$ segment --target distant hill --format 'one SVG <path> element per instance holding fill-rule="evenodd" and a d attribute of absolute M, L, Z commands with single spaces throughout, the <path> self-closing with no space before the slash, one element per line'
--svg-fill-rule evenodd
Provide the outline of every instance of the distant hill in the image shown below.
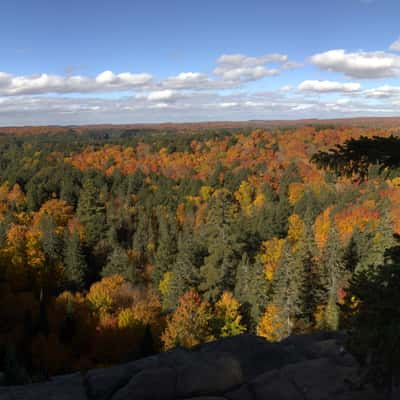
<path fill-rule="evenodd" d="M 400 126 L 400 117 L 362 117 L 358 118 L 322 119 L 280 120 L 267 120 L 231 121 L 196 122 L 190 123 L 163 123 L 155 124 L 151 123 L 145 124 L 106 124 L 58 126 L 59 125 L 40 126 L 0 127 L 0 134 L 13 134 L 22 136 L 36 134 L 57 134 L 70 133 L 81 134 L 89 131 L 108 130 L 119 130 L 126 131 L 130 130 L 173 131 L 185 132 L 215 129 L 224 129 L 233 130 L 262 128 L 295 127 L 308 125 L 319 126 L 348 126 L 371 127 L 391 127 Z"/>

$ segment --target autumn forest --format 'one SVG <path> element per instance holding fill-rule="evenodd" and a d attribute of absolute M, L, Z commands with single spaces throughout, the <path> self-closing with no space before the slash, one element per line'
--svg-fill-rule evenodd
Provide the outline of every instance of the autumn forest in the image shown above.
<path fill-rule="evenodd" d="M 400 229 L 400 169 L 392 168 L 382 172 L 378 165 L 368 167 L 368 179 L 361 175 L 338 174 L 331 168 L 323 168 L 314 155 L 354 139 L 398 137 L 400 130 L 396 126 L 341 122 L 330 123 L 278 124 L 268 127 L 252 126 L 193 126 L 189 129 L 120 126 L 75 128 L 17 129 L 0 131 L 0 368 L 5 371 L 9 383 L 14 384 L 40 380 L 52 375 L 116 364 L 180 346 L 191 347 L 217 338 L 250 332 L 276 342 L 292 334 L 343 329 L 360 302 L 349 288 L 355 276 L 385 263 L 387 250 L 395 246 Z"/>

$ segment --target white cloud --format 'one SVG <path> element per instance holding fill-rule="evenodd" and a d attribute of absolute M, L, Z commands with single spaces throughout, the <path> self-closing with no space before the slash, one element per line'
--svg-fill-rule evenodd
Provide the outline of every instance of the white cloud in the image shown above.
<path fill-rule="evenodd" d="M 166 88 L 181 89 L 202 89 L 209 88 L 212 83 L 210 79 L 207 75 L 203 73 L 193 72 L 184 72 L 174 76 L 170 77 L 165 80 L 161 82 L 161 86 Z"/>
<path fill-rule="evenodd" d="M 44 73 L 26 76 L 17 76 L 4 72 L 0 72 L 0 96 L 36 95 L 45 94 L 87 93 L 121 91 L 152 90 L 191 90 L 202 91 L 212 89 L 230 89 L 241 85 L 246 82 L 261 79 L 267 76 L 277 75 L 285 69 L 298 67 L 300 65 L 288 60 L 288 56 L 279 54 L 271 54 L 258 57 L 250 57 L 239 54 L 225 54 L 219 58 L 213 75 L 199 72 L 183 72 L 158 82 L 154 81 L 152 75 L 145 73 L 132 73 L 128 72 L 118 73 L 108 70 L 102 72 L 94 77 L 68 74 L 64 75 L 52 75 Z"/>
<path fill-rule="evenodd" d="M 2 72 L 0 72 L 0 95 L 7 96 L 12 96 L 29 94 L 68 93 L 78 93 L 101 92 L 120 90 L 128 90 L 148 87 L 152 82 L 152 75 L 143 73 L 139 74 L 125 73 L 115 74 L 111 71 L 104 71 L 94 78 L 76 75 L 77 76 L 67 76 L 49 75 L 45 73 L 28 76 L 16 76 Z"/>
<path fill-rule="evenodd" d="M 322 69 L 342 73 L 349 77 L 363 79 L 377 79 L 391 77 L 400 76 L 400 56 L 383 52 L 367 52 L 361 51 L 349 53 L 342 49 L 332 50 L 322 53 L 314 55 L 310 58 L 311 62 Z"/>
<path fill-rule="evenodd" d="M 344 92 L 354 92 L 359 91 L 361 87 L 360 83 L 345 83 L 330 81 L 324 80 L 326 81 L 314 80 L 306 80 L 299 84 L 298 88 L 300 91 L 307 92 L 323 93 Z"/>
<path fill-rule="evenodd" d="M 362 93 L 367 97 L 374 98 L 388 98 L 400 96 L 400 86 L 393 86 L 385 85 L 379 87 L 366 90 Z"/>
<path fill-rule="evenodd" d="M 392 43 L 389 49 L 393 51 L 400 51 L 400 38 L 396 40 L 396 41 Z"/>
<path fill-rule="evenodd" d="M 164 90 L 160 91 L 157 91 L 149 93 L 146 97 L 148 100 L 153 101 L 161 101 L 170 100 L 176 97 L 177 97 L 177 92 L 170 90 Z"/>
<path fill-rule="evenodd" d="M 224 81 L 236 83 L 252 81 L 261 79 L 267 76 L 273 76 L 278 74 L 289 65 L 288 55 L 279 54 L 269 54 L 258 57 L 251 57 L 241 54 L 223 54 L 217 61 L 217 66 L 214 70 L 214 74 Z M 270 67 L 269 64 L 277 64 L 277 67 Z"/>

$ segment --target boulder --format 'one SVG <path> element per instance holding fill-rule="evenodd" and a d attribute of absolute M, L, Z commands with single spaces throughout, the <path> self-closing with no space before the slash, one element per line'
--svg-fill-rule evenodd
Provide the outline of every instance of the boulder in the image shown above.
<path fill-rule="evenodd" d="M 226 400 L 226 398 L 224 397 L 220 397 L 210 396 L 212 397 L 206 396 L 207 397 L 202 396 L 200 397 L 195 397 L 188 399 L 184 399 L 187 400 Z"/>
<path fill-rule="evenodd" d="M 171 368 L 163 368 L 147 369 L 140 372 L 133 377 L 129 382 L 129 383 L 119 390 L 112 396 L 112 400 L 172 400 L 175 398 L 176 378 L 176 372 Z"/>
<path fill-rule="evenodd" d="M 346 392 L 350 391 L 352 382 L 357 380 L 357 368 L 338 365 L 332 360 L 325 357 L 320 359 L 310 360 L 286 366 L 280 370 L 281 376 L 288 380 L 299 392 L 303 393 L 306 400 L 324 400 L 333 399 Z"/>
<path fill-rule="evenodd" d="M 177 368 L 177 380 L 176 393 L 178 397 L 188 398 L 198 396 L 215 395 L 222 394 L 242 384 L 243 382 L 243 376 L 240 364 L 236 359 L 229 355 L 211 353 L 204 357 L 200 357 L 192 363 Z"/>
<path fill-rule="evenodd" d="M 224 395 L 227 400 L 253 400 L 255 399 L 253 391 L 250 389 L 249 385 L 245 384 L 240 387 L 239 388 L 229 392 Z"/>
<path fill-rule="evenodd" d="M 55 377 L 44 383 L 10 387 L 0 386 L 0 400 L 163 400 L 344 400 L 382 400 L 371 385 L 365 385 L 357 361 L 343 348 L 344 338 L 342 333 L 316 333 L 318 334 L 293 336 L 279 343 L 269 343 L 262 338 L 252 335 L 240 335 L 204 344 L 190 350 L 179 348 L 160 354 L 110 368 L 100 368 L 89 371 L 83 377 L 80 373 Z"/>
<path fill-rule="evenodd" d="M 222 338 L 217 341 L 204 344 L 198 347 L 198 351 L 208 353 L 222 352 L 231 354 L 240 363 L 245 380 L 249 380 L 267 371 L 279 368 L 291 362 L 295 362 L 299 359 L 295 357 L 285 347 L 275 343 L 270 343 L 260 337 L 249 334 L 243 334 L 233 337 Z"/>
<path fill-rule="evenodd" d="M 114 392 L 115 393 L 120 388 L 127 384 L 132 377 L 133 376 L 144 369 L 155 368 L 159 366 L 159 362 L 157 356 L 152 356 L 136 361 L 108 368 L 100 368 L 89 371 L 85 377 L 85 381 L 90 398 L 98 400 L 108 400 Z"/>
<path fill-rule="evenodd" d="M 20 386 L 16 386 L 2 387 L 0 391 L 0 400 L 86 400 L 88 399 L 84 385 L 83 379 L 80 373 L 57 377 L 47 382 Z"/>
<path fill-rule="evenodd" d="M 251 391 L 255 400 L 303 400 L 305 397 L 287 377 L 281 375 L 280 370 L 274 370 L 266 373 L 258 377 L 250 383 Z"/>

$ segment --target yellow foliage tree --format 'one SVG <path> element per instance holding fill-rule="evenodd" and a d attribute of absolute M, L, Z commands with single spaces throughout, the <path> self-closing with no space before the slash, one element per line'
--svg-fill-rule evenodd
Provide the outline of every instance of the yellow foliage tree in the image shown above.
<path fill-rule="evenodd" d="M 254 189 L 250 183 L 246 181 L 242 181 L 240 185 L 238 190 L 234 193 L 234 195 L 236 199 L 239 203 L 244 213 L 244 214 L 249 215 L 252 213 L 253 207 L 252 208 L 253 203 Z"/>
<path fill-rule="evenodd" d="M 110 314 L 115 312 L 126 304 L 127 290 L 129 286 L 122 276 L 118 275 L 111 275 L 92 285 L 87 296 L 88 300 L 94 309 L 100 313 L 100 315 L 105 314 Z"/>
<path fill-rule="evenodd" d="M 218 335 L 224 337 L 237 335 L 242 333 L 246 331 L 246 327 L 241 323 L 242 316 L 240 314 L 239 310 L 240 304 L 231 292 L 225 291 L 221 296 L 219 300 L 215 305 L 215 313 L 217 324 Z"/>
<path fill-rule="evenodd" d="M 288 222 L 289 227 L 288 230 L 288 239 L 294 242 L 298 242 L 304 237 L 305 233 L 305 224 L 299 215 L 295 214 L 294 214 L 289 217 Z"/>
<path fill-rule="evenodd" d="M 271 303 L 267 305 L 264 313 L 261 318 L 257 327 L 257 335 L 264 337 L 268 340 L 272 342 L 280 341 L 285 337 L 286 323 L 280 316 L 278 307 Z"/>
<path fill-rule="evenodd" d="M 278 266 L 279 261 L 282 255 L 282 252 L 285 241 L 284 239 L 273 238 L 273 239 L 263 242 L 260 257 L 261 262 L 264 264 L 266 280 L 272 281 L 275 272 Z"/>
<path fill-rule="evenodd" d="M 330 214 L 331 212 L 331 208 L 327 208 L 317 217 L 315 221 L 314 228 L 315 241 L 319 249 L 322 250 L 325 246 L 331 227 L 331 218 Z"/>

